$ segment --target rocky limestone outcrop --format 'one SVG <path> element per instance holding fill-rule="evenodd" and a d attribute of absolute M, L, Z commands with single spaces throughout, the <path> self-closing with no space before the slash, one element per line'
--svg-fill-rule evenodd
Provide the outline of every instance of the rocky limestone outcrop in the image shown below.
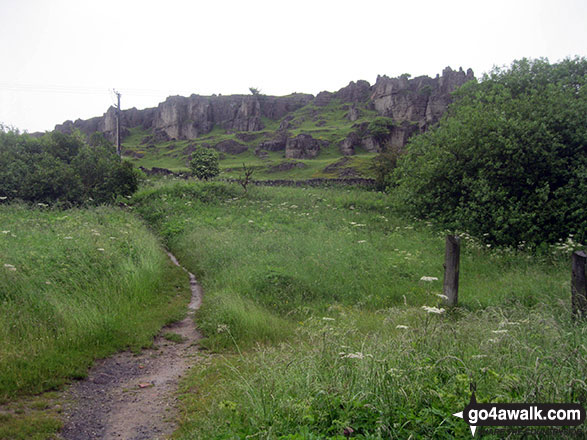
<path fill-rule="evenodd" d="M 348 111 L 345 115 L 345 116 L 349 121 L 354 122 L 358 120 L 360 116 L 360 110 L 355 106 L 357 105 L 353 105 Z"/>
<path fill-rule="evenodd" d="M 70 133 L 74 130 L 79 130 L 83 133 L 90 135 L 95 132 L 101 132 L 105 134 L 107 138 L 113 142 L 116 140 L 116 109 L 111 106 L 103 116 L 91 118 L 87 120 L 66 121 L 62 124 L 56 125 L 55 130 L 65 133 Z M 121 112 L 121 138 L 128 134 L 128 128 L 140 126 L 146 129 L 151 128 L 156 109 L 153 108 L 140 110 L 133 108 Z"/>
<path fill-rule="evenodd" d="M 214 149 L 220 152 L 228 154 L 240 154 L 248 150 L 248 147 L 245 145 L 233 140 L 226 140 L 215 144 Z"/>
<path fill-rule="evenodd" d="M 339 99 L 343 102 L 350 102 L 354 103 L 363 102 L 369 99 L 371 92 L 371 88 L 370 83 L 364 80 L 360 80 L 356 82 L 351 81 L 346 87 L 342 88 L 336 92 L 333 96 Z"/>
<path fill-rule="evenodd" d="M 288 138 L 288 133 L 285 131 L 277 131 L 275 135 L 272 139 L 259 143 L 259 148 L 263 150 L 272 151 L 282 151 L 286 149 L 286 145 Z"/>
<path fill-rule="evenodd" d="M 156 107 L 140 110 L 134 108 L 121 111 L 121 127 L 125 129 L 140 126 L 144 129 L 152 130 L 157 140 L 194 139 L 203 134 L 209 133 L 216 125 L 228 132 L 249 132 L 263 129 L 262 117 L 278 120 L 311 102 L 313 95 L 295 93 L 284 97 L 258 95 L 202 96 L 193 94 L 189 97 L 175 96 L 170 97 Z M 69 133 L 76 129 L 88 135 L 98 131 L 103 132 L 111 141 L 115 141 L 116 125 L 116 109 L 112 107 L 102 116 L 85 120 L 67 121 L 55 127 L 57 131 Z"/>
<path fill-rule="evenodd" d="M 359 135 L 355 132 L 350 132 L 344 140 L 340 142 L 339 147 L 340 152 L 345 156 L 353 155 L 355 154 L 355 150 L 361 143 L 361 139 Z"/>
<path fill-rule="evenodd" d="M 375 153 L 379 153 L 382 151 L 382 147 L 380 143 L 375 137 L 371 136 L 367 136 L 361 139 L 361 147 L 368 152 Z"/>
<path fill-rule="evenodd" d="M 330 92 L 326 91 L 322 91 L 314 98 L 313 102 L 316 106 L 321 107 L 326 106 L 330 103 L 334 96 L 334 94 Z"/>
<path fill-rule="evenodd" d="M 325 142 L 315 139 L 311 135 L 305 134 L 300 134 L 296 137 L 287 139 L 285 153 L 285 157 L 287 158 L 310 159 L 315 157 L 319 154 L 321 147 L 325 145 Z"/>
<path fill-rule="evenodd" d="M 355 148 L 359 145 L 368 151 L 379 151 L 385 146 L 390 145 L 395 148 L 403 148 L 410 136 L 428 129 L 438 122 L 452 100 L 451 93 L 457 88 L 474 77 L 472 70 L 453 70 L 448 66 L 442 73 L 434 78 L 422 76 L 411 79 L 406 74 L 394 79 L 380 75 L 372 86 L 366 81 L 351 82 L 336 92 L 321 92 L 315 98 L 311 95 L 296 93 L 281 97 L 258 95 L 202 96 L 198 95 L 169 97 L 155 108 L 140 110 L 134 108 L 121 111 L 121 134 L 123 138 L 128 128 L 139 126 L 151 132 L 144 142 L 149 143 L 171 140 L 194 139 L 218 127 L 229 133 L 255 132 L 264 129 L 263 119 L 281 120 L 280 127 L 273 138 L 260 144 L 260 150 L 276 151 L 285 150 L 291 155 L 300 154 L 307 157 L 320 149 L 309 144 L 309 149 L 303 146 L 310 141 L 294 140 L 288 141 L 286 130 L 295 128 L 295 122 L 291 113 L 311 103 L 315 105 L 309 113 L 318 126 L 325 125 L 326 121 L 321 119 L 320 108 L 328 105 L 335 100 L 346 105 L 346 118 L 354 122 L 374 108 L 379 115 L 392 118 L 395 124 L 388 139 L 381 145 L 374 139 L 369 139 L 364 132 L 357 131 L 358 141 L 354 136 L 341 141 L 340 148 L 344 155 L 353 154 Z M 112 106 L 103 116 L 85 120 L 67 121 L 55 127 L 57 131 L 70 132 L 77 129 L 89 135 L 97 131 L 103 132 L 110 140 L 115 141 L 116 125 L 116 110 Z"/>
<path fill-rule="evenodd" d="M 290 113 L 310 103 L 314 98 L 312 94 L 294 93 L 289 95 L 280 97 L 260 95 L 259 99 L 261 107 L 261 116 L 274 120 L 279 120 L 281 119 Z"/>
<path fill-rule="evenodd" d="M 375 109 L 380 115 L 390 117 L 400 124 L 404 122 L 417 122 L 420 131 L 424 131 L 432 125 L 439 121 L 440 117 L 446 109 L 451 101 L 451 92 L 466 82 L 474 78 L 471 68 L 465 73 L 462 69 L 455 71 L 448 67 L 443 70 L 442 75 L 435 78 L 424 76 L 411 79 L 404 75 L 397 78 L 389 78 L 385 76 L 378 76 L 376 83 L 372 88 L 370 99 Z"/>

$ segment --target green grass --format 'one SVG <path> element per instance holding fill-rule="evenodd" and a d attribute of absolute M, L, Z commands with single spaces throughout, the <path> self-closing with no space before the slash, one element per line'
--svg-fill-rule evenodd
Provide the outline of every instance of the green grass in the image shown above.
<path fill-rule="evenodd" d="M 461 259 L 460 307 L 451 313 L 429 314 L 421 306 L 440 306 L 441 281 L 423 282 L 421 276 L 443 277 L 444 234 L 427 224 L 403 219 L 391 210 L 392 201 L 384 194 L 354 190 L 274 188 L 251 188 L 247 197 L 235 186 L 178 182 L 143 190 L 134 199 L 134 208 L 160 233 L 182 262 L 202 282 L 206 296 L 197 320 L 206 337 L 203 344 L 216 352 L 195 367 L 183 384 L 184 420 L 176 438 L 281 438 L 298 439 L 343 438 L 344 428 L 351 427 L 358 438 L 466 438 L 471 435 L 465 422 L 450 415 L 463 409 L 470 399 L 469 383 L 476 383 L 478 400 L 488 402 L 586 402 L 587 325 L 570 321 L 568 257 L 557 254 L 536 256 L 509 250 L 494 250 L 483 247 L 465 235 Z"/>
<path fill-rule="evenodd" d="M 35 209 L 17 205 L 0 206 L 0 325 L 0 402 L 22 395 L 26 395 L 55 389 L 71 379 L 84 377 L 93 360 L 128 347 L 136 349 L 150 345 L 153 337 L 164 324 L 180 318 L 189 297 L 185 275 L 170 264 L 158 241 L 137 218 L 118 209 L 102 208 L 61 211 Z"/>
<path fill-rule="evenodd" d="M 185 338 L 181 335 L 177 333 L 172 332 L 168 332 L 163 334 L 163 336 L 166 340 L 177 343 L 181 343 L 185 341 Z"/>

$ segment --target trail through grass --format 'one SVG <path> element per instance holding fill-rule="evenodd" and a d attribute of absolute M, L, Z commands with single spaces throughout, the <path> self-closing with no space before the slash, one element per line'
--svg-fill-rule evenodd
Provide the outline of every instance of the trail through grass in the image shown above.
<path fill-rule="evenodd" d="M 197 275 L 207 294 L 198 319 L 206 338 L 203 344 L 216 351 L 186 379 L 182 396 L 186 414 L 179 438 L 272 438 L 295 439 L 344 438 L 351 430 L 355 438 L 464 438 L 471 435 L 466 424 L 451 414 L 463 409 L 470 399 L 470 386 L 476 384 L 478 400 L 488 402 L 587 402 L 587 387 L 584 380 L 587 370 L 587 326 L 570 321 L 568 258 L 558 254 L 535 256 L 516 251 L 487 249 L 465 235 L 461 260 L 460 307 L 456 311 L 436 313 L 421 308 L 440 306 L 444 235 L 428 224 L 405 220 L 393 213 L 386 195 L 358 190 L 275 188 L 251 188 L 247 197 L 235 186 L 179 182 L 144 190 L 133 199 L 134 207 L 163 237 L 185 266 Z M 440 281 L 422 282 L 422 276 L 437 277 Z"/>

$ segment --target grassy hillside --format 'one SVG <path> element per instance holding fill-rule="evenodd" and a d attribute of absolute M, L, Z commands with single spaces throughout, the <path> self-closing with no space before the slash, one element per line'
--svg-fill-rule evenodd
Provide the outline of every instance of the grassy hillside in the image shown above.
<path fill-rule="evenodd" d="M 370 121 L 378 115 L 375 111 L 368 109 L 366 105 L 359 105 L 361 118 L 353 122 L 345 117 L 350 105 L 342 103 L 337 99 L 333 99 L 328 105 L 320 107 L 310 103 L 285 117 L 289 123 L 288 131 L 291 137 L 301 134 L 308 134 L 327 143 L 316 159 L 293 161 L 303 163 L 305 167 L 283 171 L 275 170 L 276 166 L 285 162 L 293 162 L 284 158 L 284 151 L 268 152 L 266 157 L 262 158 L 255 155 L 255 150 L 261 142 L 271 140 L 282 121 L 274 121 L 264 118 L 265 129 L 258 132 L 247 132 L 243 141 L 242 133 L 227 133 L 217 126 L 209 133 L 192 140 L 157 142 L 149 139 L 150 132 L 139 127 L 130 128 L 128 136 L 122 142 L 124 155 L 135 164 L 147 168 L 158 167 L 170 169 L 176 172 L 187 171 L 190 154 L 193 148 L 204 146 L 213 146 L 223 141 L 232 140 L 246 145 L 248 150 L 240 154 L 222 154 L 220 163 L 221 171 L 220 178 L 235 178 L 239 177 L 243 163 L 255 169 L 254 179 L 303 179 L 321 177 L 338 177 L 342 170 L 351 168 L 355 170 L 358 176 L 371 177 L 370 161 L 376 154 L 358 150 L 351 160 L 330 171 L 324 169 L 340 160 L 342 156 L 339 150 L 339 144 L 355 125 Z"/>
<path fill-rule="evenodd" d="M 158 241 L 137 218 L 117 209 L 110 208 L 58 211 L 13 205 L 0 207 L 0 403 L 22 396 L 56 389 L 69 380 L 84 377 L 92 361 L 128 347 L 135 349 L 150 345 L 153 337 L 164 324 L 181 317 L 189 296 L 184 274 L 170 264 Z M 59 423 L 12 406 L 0 409 L 0 438 L 30 438 L 27 433 L 58 429 Z M 33 409 L 46 409 L 37 400 Z"/>
<path fill-rule="evenodd" d="M 178 183 L 144 190 L 134 198 L 134 207 L 166 240 L 185 266 L 197 275 L 207 293 L 197 322 L 207 336 L 203 343 L 215 352 L 195 367 L 184 382 L 181 398 L 185 414 L 178 438 L 342 439 L 352 431 L 355 438 L 465 438 L 471 435 L 467 424 L 452 415 L 469 403 L 471 383 L 476 385 L 479 402 L 587 402 L 587 390 L 584 379 L 587 368 L 587 326 L 570 321 L 568 257 L 560 253 L 539 257 L 513 251 L 494 251 L 466 237 L 461 262 L 460 307 L 453 311 L 440 310 L 441 281 L 421 282 L 421 276 L 443 277 L 444 237 L 425 223 L 415 223 L 396 216 L 389 208 L 390 200 L 382 194 L 357 190 L 270 188 L 251 188 L 247 197 L 235 186 Z"/>

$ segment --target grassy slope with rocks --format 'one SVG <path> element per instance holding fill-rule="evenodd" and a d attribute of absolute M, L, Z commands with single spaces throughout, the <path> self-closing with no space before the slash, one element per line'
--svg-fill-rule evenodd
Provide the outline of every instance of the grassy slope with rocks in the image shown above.
<path fill-rule="evenodd" d="M 222 154 L 220 162 L 221 178 L 237 178 L 241 175 L 243 163 L 255 169 L 254 179 L 305 179 L 321 177 L 326 178 L 338 177 L 338 172 L 352 167 L 361 177 L 372 177 L 370 162 L 375 154 L 358 149 L 353 157 L 336 171 L 328 172 L 325 168 L 341 159 L 339 144 L 353 128 L 353 125 L 373 120 L 378 114 L 373 110 L 369 110 L 365 105 L 357 105 L 361 110 L 361 117 L 353 123 L 345 117 L 349 104 L 345 104 L 334 98 L 327 106 L 309 104 L 286 116 L 291 127 L 288 131 L 292 137 L 302 134 L 309 134 L 316 138 L 327 142 L 328 146 L 322 149 L 317 158 L 305 160 L 284 159 L 284 151 L 268 152 L 267 157 L 263 159 L 254 154 L 256 148 L 261 142 L 271 139 L 281 122 L 263 118 L 265 128 L 258 132 L 246 132 L 252 139 L 246 142 L 238 138 L 238 133 L 227 133 L 217 126 L 209 133 L 192 140 L 172 141 L 142 144 L 142 140 L 151 133 L 139 127 L 131 128 L 129 134 L 122 142 L 126 158 L 136 165 L 148 168 L 157 167 L 166 168 L 176 172 L 188 170 L 189 146 L 196 147 L 206 145 L 212 146 L 222 141 L 233 140 L 246 145 L 248 150 L 240 154 Z M 296 168 L 286 171 L 277 171 L 270 169 L 284 162 L 295 162 L 305 163 L 306 168 Z"/>
<path fill-rule="evenodd" d="M 134 197 L 134 206 L 161 235 L 187 268 L 198 276 L 207 294 L 197 322 L 205 334 L 204 344 L 215 351 L 184 380 L 181 400 L 186 411 L 178 439 L 202 438 L 341 439 L 352 430 L 355 438 L 464 438 L 471 435 L 465 422 L 450 415 L 463 409 L 470 399 L 470 382 L 476 383 L 479 402 L 587 402 L 587 390 L 584 379 L 587 368 L 587 325 L 570 321 L 568 256 L 560 254 L 537 257 L 517 251 L 487 249 L 466 236 L 461 261 L 460 307 L 450 313 L 421 308 L 440 306 L 441 281 L 420 282 L 422 276 L 442 277 L 444 238 L 427 224 L 407 221 L 393 214 L 386 195 L 356 190 L 272 188 L 251 188 L 247 197 L 233 185 L 174 183 L 148 188 Z"/>
<path fill-rule="evenodd" d="M 92 361 L 128 347 L 137 350 L 152 343 L 152 338 L 164 324 L 181 318 L 190 295 L 184 274 L 169 262 L 156 237 L 134 216 L 115 208 L 58 210 L 36 209 L 18 205 L 0 206 L 0 403 L 6 403 L 0 412 L 0 438 L 44 438 L 40 432 L 53 433 L 59 426 L 56 415 L 48 416 L 41 411 L 48 408 L 50 397 L 34 399 L 30 405 L 22 403 L 21 397 L 56 389 L 69 380 L 84 377 Z"/>

